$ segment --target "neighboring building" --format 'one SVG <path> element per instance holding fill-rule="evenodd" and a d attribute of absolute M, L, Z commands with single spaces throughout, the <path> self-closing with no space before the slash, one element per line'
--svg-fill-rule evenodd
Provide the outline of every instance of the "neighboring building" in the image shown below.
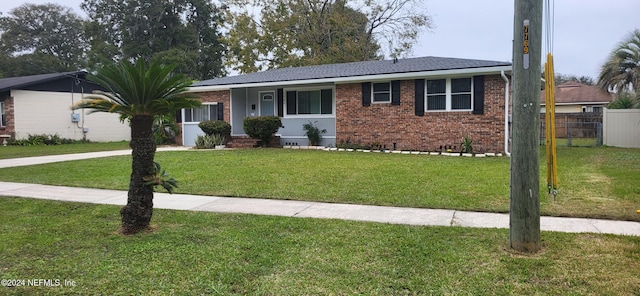
<path fill-rule="evenodd" d="M 301 125 L 310 122 L 327 131 L 322 137 L 321 145 L 334 146 L 338 143 L 348 142 L 364 145 L 379 145 L 387 149 L 433 151 L 445 150 L 447 146 L 457 151 L 464 136 L 470 136 L 475 152 L 500 152 L 506 149 L 505 141 L 508 128 L 505 104 L 507 99 L 509 80 L 507 75 L 511 70 L 511 63 L 507 62 L 431 57 L 394 60 L 374 61 L 276 69 L 261 72 L 202 81 L 194 84 L 191 90 L 199 95 L 204 104 L 203 108 L 182 110 L 183 144 L 192 147 L 196 137 L 202 133 L 197 126 L 198 121 L 212 119 L 222 119 L 232 124 L 232 137 L 246 136 L 243 127 L 243 119 L 248 116 L 274 115 L 281 117 L 284 127 L 277 132 L 281 145 L 308 145 Z"/>
<path fill-rule="evenodd" d="M 0 135 L 17 139 L 24 139 L 31 135 L 41 134 L 52 135 L 56 134 L 62 138 L 79 140 L 84 138 L 96 142 L 130 140 L 130 130 L 127 123 L 121 123 L 117 114 L 97 113 L 87 115 L 81 110 L 72 111 L 70 107 L 92 91 L 101 88 L 97 85 L 86 81 L 86 72 L 82 71 L 72 72 L 44 74 L 0 79 Z"/>
<path fill-rule="evenodd" d="M 571 81 L 555 86 L 555 113 L 583 113 L 585 112 L 602 113 L 603 108 L 614 99 L 613 95 L 601 90 L 595 86 L 587 85 L 572 81 Z M 540 92 L 541 113 L 545 113 L 545 92 L 544 90 Z"/>

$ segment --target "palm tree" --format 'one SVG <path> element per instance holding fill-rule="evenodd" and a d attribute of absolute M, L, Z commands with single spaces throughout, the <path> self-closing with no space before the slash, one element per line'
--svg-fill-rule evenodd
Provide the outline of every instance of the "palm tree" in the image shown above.
<path fill-rule="evenodd" d="M 145 62 L 140 59 L 135 64 L 125 61 L 99 69 L 96 75 L 91 75 L 89 79 L 104 87 L 106 91 L 99 91 L 71 107 L 75 109 L 86 108 L 92 112 L 103 112 L 116 113 L 130 120 L 131 134 L 130 146 L 132 150 L 132 168 L 127 203 L 120 211 L 122 218 L 122 234 L 133 234 L 147 228 L 150 222 L 153 211 L 153 184 L 148 183 L 151 178 L 158 174 L 154 158 L 156 147 L 152 131 L 152 127 L 155 117 L 173 113 L 179 109 L 199 106 L 200 102 L 185 92 L 192 81 L 186 76 L 171 74 L 175 66 L 168 66 L 157 63 L 152 63 L 147 67 Z"/>
<path fill-rule="evenodd" d="M 638 105 L 636 101 L 631 96 L 627 95 L 619 95 L 615 100 L 610 102 L 607 106 L 608 109 L 630 109 L 634 108 Z"/>
<path fill-rule="evenodd" d="M 640 95 L 640 30 L 636 29 L 628 35 L 628 37 L 618 44 L 611 53 L 608 59 L 601 68 L 598 80 L 598 86 L 606 91 L 613 91 L 620 94 L 626 91 L 634 91 L 636 96 Z"/>

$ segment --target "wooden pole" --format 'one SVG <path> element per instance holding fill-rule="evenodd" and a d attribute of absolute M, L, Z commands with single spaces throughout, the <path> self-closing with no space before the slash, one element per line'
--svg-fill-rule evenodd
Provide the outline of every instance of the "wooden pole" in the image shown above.
<path fill-rule="evenodd" d="M 512 249 L 522 252 L 534 253 L 541 249 L 540 237 L 539 168 L 540 116 L 540 105 L 539 98 L 541 87 L 542 19 L 543 0 L 515 0 L 513 63 L 513 105 L 512 112 L 513 128 L 510 181 L 510 245 Z"/>

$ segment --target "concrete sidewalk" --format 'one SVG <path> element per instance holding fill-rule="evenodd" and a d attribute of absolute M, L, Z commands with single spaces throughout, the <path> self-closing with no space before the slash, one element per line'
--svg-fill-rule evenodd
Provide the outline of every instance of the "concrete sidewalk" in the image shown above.
<path fill-rule="evenodd" d="M 20 158 L 4 159 L 0 159 L 0 168 L 5 168 L 23 166 L 42 164 L 86 159 L 106 157 L 114 156 L 129 155 L 131 154 L 131 150 L 117 150 L 113 151 L 109 151 L 93 152 L 70 154 L 41 156 Z M 180 151 L 189 150 L 189 147 L 177 147 L 171 146 L 169 147 L 158 147 L 156 151 Z"/>
<path fill-rule="evenodd" d="M 154 208 L 229 213 L 239 213 L 307 218 L 323 218 L 398 224 L 432 226 L 452 226 L 486 228 L 509 228 L 509 214 L 474 212 L 450 210 L 409 208 L 329 203 L 283 200 L 275 200 L 251 198 L 235 198 L 178 194 L 154 193 Z M 126 205 L 127 191 L 121 191 L 6 182 L 0 182 L 0 196 L 9 196 L 101 204 Z M 548 217 L 541 217 L 541 227 L 542 231 L 605 233 L 621 235 L 640 236 L 640 222 L 574 218 Z M 22 158 L 0 160 L 0 168 L 5 168 L 56 162 L 122 155 L 129 155 L 131 150 L 97 152 Z M 156 151 L 173 151 L 188 150 L 188 147 L 159 147 Z"/>
<path fill-rule="evenodd" d="M 238 213 L 306 218 L 314 218 L 337 219 L 411 225 L 434 226 L 452 226 L 486 228 L 509 228 L 509 214 L 473 212 L 450 210 L 407 208 L 363 205 L 325 203 L 301 201 L 260 199 L 254 198 L 236 198 L 163 193 L 154 193 L 154 208 L 227 213 Z M 0 182 L 0 196 L 10 196 L 76 202 L 117 205 L 126 205 L 127 191 L 107 190 L 6 182 Z M 640 222 L 593 219 L 549 217 L 541 217 L 541 229 L 545 231 L 604 233 L 621 235 L 640 236 Z"/>

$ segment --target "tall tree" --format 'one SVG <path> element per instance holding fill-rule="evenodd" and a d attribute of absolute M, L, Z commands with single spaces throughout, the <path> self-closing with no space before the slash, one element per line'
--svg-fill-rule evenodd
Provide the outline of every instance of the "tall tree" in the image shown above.
<path fill-rule="evenodd" d="M 415 4 L 413 0 L 364 1 L 328 0 L 295 0 L 291 1 L 275 0 L 232 0 L 227 16 L 229 33 L 225 40 L 229 47 L 227 62 L 234 70 L 246 73 L 271 68 L 381 59 L 385 54 L 394 57 L 409 53 L 421 29 L 431 27 L 430 18 L 421 10 L 411 6 Z M 252 14 L 258 7 L 261 12 L 259 16 Z M 386 51 L 383 45 L 388 44 Z"/>
<path fill-rule="evenodd" d="M 581 76 L 564 74 L 556 73 L 555 78 L 555 84 L 557 85 L 571 81 L 579 82 L 579 83 L 587 85 L 593 85 L 595 84 L 594 79 L 588 76 Z"/>
<path fill-rule="evenodd" d="M 620 94 L 626 91 L 630 91 L 634 92 L 636 97 L 640 96 L 640 30 L 637 29 L 632 32 L 622 41 L 617 45 L 601 68 L 598 80 L 598 86 L 606 91 L 612 91 Z"/>
<path fill-rule="evenodd" d="M 92 21 L 87 25 L 87 31 L 90 32 L 92 49 L 89 55 L 91 67 L 98 67 L 102 64 L 123 59 L 133 59 L 142 58 L 148 61 L 152 60 L 180 65 L 176 71 L 198 79 L 207 79 L 224 75 L 224 68 L 222 62 L 224 47 L 220 42 L 219 24 L 222 20 L 220 11 L 208 0 L 161 0 L 157 1 L 127 0 L 123 1 L 111 0 L 84 0 L 81 6 Z"/>
<path fill-rule="evenodd" d="M 26 75 L 60 71 L 77 70 L 86 67 L 86 57 L 85 52 L 87 45 L 83 27 L 84 23 L 82 19 L 69 8 L 56 4 L 49 3 L 40 5 L 32 4 L 25 4 L 11 10 L 8 16 L 0 17 L 0 49 L 6 56 L 11 67 L 5 67 L 4 71 L 15 71 L 10 74 Z M 29 62 L 39 61 L 36 68 Z M 22 69 L 15 72 L 16 68 Z"/>
<path fill-rule="evenodd" d="M 87 97 L 71 108 L 76 109 L 86 108 L 93 112 L 103 112 L 116 113 L 130 120 L 131 132 L 132 165 L 127 204 L 120 211 L 122 218 L 122 233 L 127 234 L 136 233 L 147 228 L 150 222 L 153 211 L 153 187 L 158 184 L 149 181 L 155 179 L 160 172 L 154 161 L 156 146 L 152 130 L 153 121 L 155 117 L 174 113 L 183 108 L 190 108 L 199 106 L 200 102 L 192 98 L 186 91 L 191 84 L 191 80 L 187 76 L 171 74 L 175 66 L 166 66 L 156 62 L 147 66 L 143 59 L 139 59 L 134 65 L 125 60 L 117 64 L 108 65 L 98 70 L 96 75 L 89 78 L 105 88 L 107 92 L 99 92 L 95 95 Z"/>

